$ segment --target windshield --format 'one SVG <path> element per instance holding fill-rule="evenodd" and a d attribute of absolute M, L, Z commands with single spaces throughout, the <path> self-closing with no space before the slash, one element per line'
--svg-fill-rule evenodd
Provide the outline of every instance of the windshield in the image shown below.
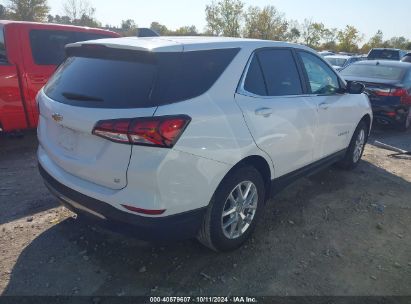
<path fill-rule="evenodd" d="M 157 53 L 137 51 L 117 50 L 103 47 L 96 50 L 89 50 L 84 52 L 77 50 L 64 62 L 51 79 L 45 89 L 45 93 L 51 98 L 59 102 L 76 106 L 100 108 L 126 108 L 153 107 L 185 100 L 199 96 L 209 90 L 238 52 L 240 49 L 221 49 L 201 51 L 170 53 Z"/>
<path fill-rule="evenodd" d="M 326 57 L 326 60 L 333 66 L 343 67 L 346 64 L 347 60 L 348 59 L 340 58 Z"/>
<path fill-rule="evenodd" d="M 346 76 L 353 76 L 366 78 L 370 78 L 390 80 L 401 80 L 405 72 L 403 68 L 399 67 L 376 65 L 353 64 L 346 68 L 341 72 L 341 75 Z"/>
<path fill-rule="evenodd" d="M 370 60 L 380 59 L 391 60 L 400 60 L 400 52 L 396 50 L 373 50 L 369 53 L 368 58 Z"/>

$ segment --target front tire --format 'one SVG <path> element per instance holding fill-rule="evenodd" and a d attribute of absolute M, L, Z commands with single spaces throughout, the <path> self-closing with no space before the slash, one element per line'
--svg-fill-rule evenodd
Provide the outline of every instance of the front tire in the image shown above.
<path fill-rule="evenodd" d="M 238 248 L 250 237 L 254 230 L 265 202 L 265 189 L 263 179 L 258 171 L 253 167 L 248 166 L 239 168 L 230 173 L 221 183 L 214 195 L 212 199 L 197 238 L 202 244 L 211 249 L 218 252 L 230 251 Z"/>
<path fill-rule="evenodd" d="M 346 170 L 351 170 L 357 167 L 362 157 L 368 137 L 369 128 L 367 124 L 362 120 L 357 127 L 352 138 L 344 159 L 338 163 L 339 167 Z"/>

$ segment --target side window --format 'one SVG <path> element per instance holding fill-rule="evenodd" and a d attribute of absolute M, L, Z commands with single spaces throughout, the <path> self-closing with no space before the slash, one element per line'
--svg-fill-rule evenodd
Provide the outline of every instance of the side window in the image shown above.
<path fill-rule="evenodd" d="M 260 64 L 258 60 L 257 56 L 254 55 L 249 67 L 246 78 L 244 84 L 244 89 L 249 92 L 258 95 L 262 96 L 266 96 L 267 92 Z"/>
<path fill-rule="evenodd" d="M 300 78 L 295 61 L 292 54 L 291 50 L 287 49 L 269 49 L 265 50 L 262 50 L 257 53 L 266 83 L 267 87 L 267 95 L 272 96 L 299 95 L 303 92 Z"/>
<path fill-rule="evenodd" d="M 39 30 L 30 30 L 30 41 L 34 62 L 39 65 L 58 65 L 64 60 L 65 56 L 65 45 L 73 42 L 73 36 L 71 32 L 63 31 Z"/>
<path fill-rule="evenodd" d="M 8 63 L 7 57 L 5 44 L 4 31 L 3 27 L 0 27 L 0 64 L 3 64 Z"/>
<path fill-rule="evenodd" d="M 301 58 L 308 77 L 309 82 L 309 86 L 312 94 L 334 94 L 338 92 L 340 88 L 339 80 L 337 76 L 328 65 L 324 63 L 321 59 L 314 55 L 307 52 L 298 52 Z"/>
<path fill-rule="evenodd" d="M 83 32 L 77 32 L 74 39 L 76 41 L 74 42 L 82 41 L 95 40 L 107 38 L 115 38 L 112 36 L 102 35 L 93 33 Z"/>
<path fill-rule="evenodd" d="M 65 58 L 65 46 L 70 43 L 81 41 L 92 40 L 104 38 L 112 38 L 108 36 L 90 33 L 86 33 L 70 31 L 42 30 L 30 30 L 30 41 L 34 62 L 39 65 L 59 65 Z"/>

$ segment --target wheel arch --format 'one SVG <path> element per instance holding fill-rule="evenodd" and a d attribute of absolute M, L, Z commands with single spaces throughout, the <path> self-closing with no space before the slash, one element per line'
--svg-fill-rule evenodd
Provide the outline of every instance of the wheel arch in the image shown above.
<path fill-rule="evenodd" d="M 221 182 L 223 182 L 226 177 L 236 170 L 241 167 L 247 166 L 251 166 L 255 168 L 261 175 L 264 181 L 265 189 L 265 201 L 269 200 L 271 193 L 271 185 L 273 173 L 273 169 L 270 165 L 269 161 L 266 160 L 263 156 L 257 155 L 253 155 L 245 158 L 240 161 L 231 168 L 224 177 Z"/>
<path fill-rule="evenodd" d="M 364 115 L 360 121 L 360 122 L 364 121 L 367 125 L 368 129 L 368 133 L 370 134 L 372 126 L 372 120 L 370 114 L 368 114 L 368 113 Z"/>

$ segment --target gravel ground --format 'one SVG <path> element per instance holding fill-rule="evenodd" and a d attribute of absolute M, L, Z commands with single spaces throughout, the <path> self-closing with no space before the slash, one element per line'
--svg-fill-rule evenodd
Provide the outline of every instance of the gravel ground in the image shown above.
<path fill-rule="evenodd" d="M 38 173 L 35 152 L 37 143 L 34 132 L 21 139 L 0 139 L 0 292 L 4 295 L 238 295 L 373 295 L 411 295 L 411 159 L 394 159 L 386 156 L 391 153 L 368 144 L 362 164 L 351 173 L 331 168 L 297 182 L 286 189 L 269 204 L 252 240 L 235 253 L 217 254 L 204 248 L 195 241 L 180 242 L 159 247 L 85 225 L 73 218 L 73 214 L 58 205 L 58 201 L 46 190 Z M 411 132 L 399 133 L 393 130 L 380 129 L 373 132 L 371 142 L 376 139 L 411 151 Z"/>

